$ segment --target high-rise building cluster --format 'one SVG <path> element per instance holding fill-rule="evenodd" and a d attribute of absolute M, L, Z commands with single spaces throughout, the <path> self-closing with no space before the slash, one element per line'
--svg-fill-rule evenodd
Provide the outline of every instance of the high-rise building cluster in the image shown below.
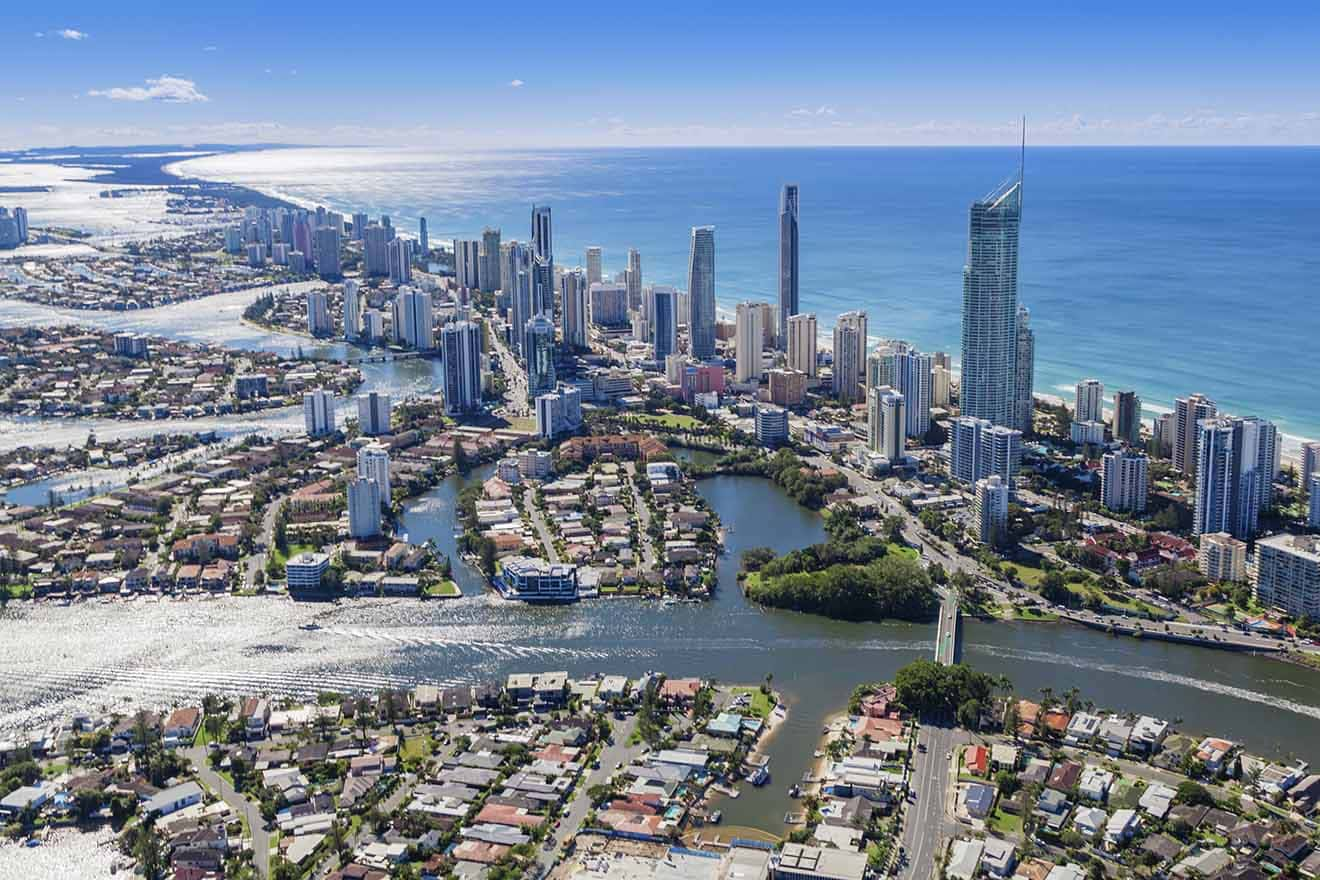
<path fill-rule="evenodd" d="M 225 229 L 224 248 L 229 254 L 244 255 L 249 266 L 260 267 L 270 263 L 287 267 L 295 274 L 315 273 L 324 279 L 337 280 L 342 274 L 344 241 L 348 227 L 342 214 L 319 207 L 314 210 L 287 207 L 263 208 L 248 206 L 240 223 Z M 353 240 L 362 240 L 356 223 L 361 215 L 354 215 Z"/>
<path fill-rule="evenodd" d="M 22 207 L 16 207 L 12 209 L 0 206 L 0 249 L 12 249 L 29 242 L 30 236 L 27 210 Z"/>

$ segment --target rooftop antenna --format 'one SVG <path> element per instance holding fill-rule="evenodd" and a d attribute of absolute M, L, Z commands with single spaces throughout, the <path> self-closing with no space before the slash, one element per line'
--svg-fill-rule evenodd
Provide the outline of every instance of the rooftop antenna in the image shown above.
<path fill-rule="evenodd" d="M 1022 117 L 1021 128 L 1021 147 L 1019 165 L 1019 173 L 1018 177 L 1019 183 L 1019 210 L 1022 202 L 1022 187 L 1024 175 L 1025 155 L 1026 125 L 1025 113 Z"/>

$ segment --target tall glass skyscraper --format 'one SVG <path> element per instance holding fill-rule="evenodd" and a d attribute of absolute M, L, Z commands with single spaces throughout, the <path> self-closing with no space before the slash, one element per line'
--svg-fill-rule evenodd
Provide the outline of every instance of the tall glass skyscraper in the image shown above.
<path fill-rule="evenodd" d="M 785 184 L 781 194 L 779 220 L 779 320 L 777 327 L 777 349 L 786 350 L 788 317 L 799 312 L 799 253 L 798 188 L 797 184 Z"/>
<path fill-rule="evenodd" d="M 677 293 L 672 287 L 657 285 L 650 289 L 651 332 L 654 351 L 654 359 L 663 364 L 666 358 L 677 351 L 677 311 L 676 307 Z"/>
<path fill-rule="evenodd" d="M 1022 178 L 1020 173 L 987 197 L 973 203 L 970 210 L 968 260 L 964 268 L 960 401 L 962 415 L 986 419 L 996 425 L 1017 426 L 1015 383 L 1017 366 L 1017 303 L 1019 232 L 1021 213 Z"/>
<path fill-rule="evenodd" d="M 1026 434 L 1031 433 L 1033 429 L 1034 385 L 1034 359 L 1035 339 L 1034 332 L 1031 328 L 1029 309 L 1019 304 L 1017 314 L 1016 341 L 1016 363 L 1014 393 L 1014 420 L 1009 426 Z"/>
<path fill-rule="evenodd" d="M 704 226 L 692 228 L 688 282 L 689 306 L 688 324 L 689 328 L 689 355 L 701 361 L 715 356 L 715 327 L 716 319 L 714 226 Z"/>

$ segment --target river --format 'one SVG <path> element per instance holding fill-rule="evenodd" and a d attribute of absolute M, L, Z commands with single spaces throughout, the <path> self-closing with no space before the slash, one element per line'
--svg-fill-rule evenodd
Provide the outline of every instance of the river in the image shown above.
<path fill-rule="evenodd" d="M 764 479 L 717 476 L 698 487 L 731 531 L 720 565 L 720 589 L 709 604 L 666 607 L 629 599 L 601 599 L 556 608 L 510 605 L 484 589 L 480 577 L 454 560 L 464 598 L 450 601 L 362 600 L 332 606 L 266 598 L 90 603 L 71 608 L 19 602 L 0 612 L 0 730 L 33 725 L 80 710 L 195 701 L 207 691 L 312 694 L 322 689 L 367 690 L 426 682 L 444 684 L 498 679 L 513 671 L 563 669 L 572 673 L 661 671 L 755 684 L 771 673 L 791 712 L 767 746 L 774 782 L 723 804 L 727 823 L 780 830 L 787 788 L 807 767 L 823 718 L 842 707 L 856 683 L 890 678 L 901 664 L 932 653 L 932 627 L 907 624 L 850 624 L 752 606 L 738 592 L 735 576 L 742 550 L 763 544 L 784 551 L 822 539 L 822 522 Z M 1320 739 L 1320 672 L 1261 658 L 1152 641 L 1138 641 L 1056 624 L 970 623 L 965 626 L 964 658 L 979 668 L 1008 675 L 1023 695 L 1075 686 L 1098 705 L 1180 719 L 1182 729 L 1227 735 L 1266 755 L 1313 758 Z M 259 349 L 341 355 L 346 348 L 254 329 L 237 321 L 252 292 L 240 292 L 141 313 L 65 312 L 0 300 L 0 324 L 65 321 Z M 408 506 L 402 523 L 414 542 L 433 538 L 443 552 L 454 552 L 454 502 L 463 485 L 485 478 L 490 467 L 447 480 Z M 363 366 L 368 385 L 401 396 L 434 388 L 436 364 L 430 360 Z M 0 421 L 0 442 L 12 445 L 17 430 L 47 442 L 85 439 L 88 422 L 19 424 Z M 300 412 L 257 415 L 256 425 L 297 430 Z M 160 431 L 164 422 L 97 422 L 94 430 Z M 190 431 L 208 426 L 204 420 L 180 425 Z M 230 430 L 240 420 L 220 420 Z"/>

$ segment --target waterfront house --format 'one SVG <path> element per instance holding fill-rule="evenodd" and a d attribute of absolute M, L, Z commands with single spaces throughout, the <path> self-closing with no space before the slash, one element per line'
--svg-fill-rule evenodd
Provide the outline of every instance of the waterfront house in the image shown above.
<path fill-rule="evenodd" d="M 1101 718 L 1097 715 L 1082 711 L 1079 711 L 1072 716 L 1064 737 L 1065 743 L 1075 746 L 1089 746 L 1098 734 L 1101 726 Z"/>
<path fill-rule="evenodd" d="M 1099 740 L 1105 749 L 1106 753 L 1112 757 L 1121 756 L 1127 749 L 1133 730 L 1133 725 L 1120 715 L 1111 715 L 1100 724 Z"/>
<path fill-rule="evenodd" d="M 202 802 L 203 790 L 196 782 L 188 782 L 163 790 L 146 800 L 142 807 L 143 815 L 158 815 L 164 817 L 184 808 Z"/>

